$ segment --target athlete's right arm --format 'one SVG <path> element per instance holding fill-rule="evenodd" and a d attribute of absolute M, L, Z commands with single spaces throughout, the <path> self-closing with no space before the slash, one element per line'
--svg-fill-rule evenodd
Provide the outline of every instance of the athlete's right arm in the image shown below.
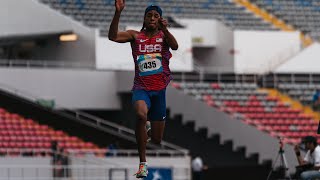
<path fill-rule="evenodd" d="M 116 8 L 114 16 L 109 29 L 109 33 L 108 36 L 109 40 L 116 42 L 123 43 L 132 41 L 135 37 L 135 31 L 130 30 L 122 32 L 118 32 L 119 21 L 120 19 L 121 13 L 125 6 L 125 0 L 115 0 L 115 8 Z"/>

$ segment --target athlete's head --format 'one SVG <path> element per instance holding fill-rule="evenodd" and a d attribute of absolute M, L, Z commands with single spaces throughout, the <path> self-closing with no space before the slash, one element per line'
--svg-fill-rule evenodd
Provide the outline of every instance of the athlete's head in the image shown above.
<path fill-rule="evenodd" d="M 145 11 L 144 18 L 143 28 L 142 29 L 146 28 L 152 30 L 154 30 L 158 28 L 159 19 L 162 17 L 162 10 L 159 6 L 153 5 L 151 5 L 147 7 Z"/>

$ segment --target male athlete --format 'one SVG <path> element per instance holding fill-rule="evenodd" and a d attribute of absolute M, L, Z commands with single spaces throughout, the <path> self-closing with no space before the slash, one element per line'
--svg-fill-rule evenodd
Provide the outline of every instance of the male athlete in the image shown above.
<path fill-rule="evenodd" d="M 178 43 L 172 34 L 168 31 L 167 26 L 168 24 L 166 20 L 162 18 L 162 9 L 158 6 L 152 5 L 147 7 L 144 14 L 144 21 L 141 31 L 129 30 L 122 32 L 118 32 L 119 21 L 121 13 L 125 6 L 125 0 L 115 0 L 115 13 L 111 23 L 108 36 L 110 40 L 120 43 L 130 42 L 132 50 L 132 54 L 135 65 L 135 74 L 134 83 L 132 91 L 132 101 L 137 117 L 136 130 L 135 130 L 140 160 L 139 171 L 135 174 L 137 178 L 142 178 L 147 177 L 148 172 L 147 168 L 146 153 L 146 146 L 148 135 L 151 136 L 151 141 L 157 144 L 161 143 L 162 138 L 165 125 L 166 111 L 166 97 L 165 99 L 166 88 L 172 78 L 170 73 L 169 64 L 169 60 L 172 56 L 169 48 L 176 51 L 178 48 Z M 147 121 L 151 121 L 151 131 L 147 133 L 147 129 L 146 127 Z"/>

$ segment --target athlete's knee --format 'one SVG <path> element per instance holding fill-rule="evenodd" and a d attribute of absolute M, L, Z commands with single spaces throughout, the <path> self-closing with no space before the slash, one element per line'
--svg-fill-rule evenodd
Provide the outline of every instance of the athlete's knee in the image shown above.
<path fill-rule="evenodd" d="M 136 118 L 137 116 L 138 120 L 146 121 L 147 119 L 147 113 L 143 111 L 137 111 L 136 114 Z"/>

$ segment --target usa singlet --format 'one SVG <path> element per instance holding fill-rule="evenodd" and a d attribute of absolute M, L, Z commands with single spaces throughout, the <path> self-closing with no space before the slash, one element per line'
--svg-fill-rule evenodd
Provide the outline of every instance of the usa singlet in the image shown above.
<path fill-rule="evenodd" d="M 150 38 L 146 36 L 145 32 L 144 30 L 139 32 L 135 41 L 131 43 L 132 53 L 133 58 L 135 65 L 135 75 L 133 89 L 134 90 L 142 89 L 150 91 L 156 91 L 161 90 L 166 88 L 172 78 L 171 73 L 169 67 L 169 60 L 172 56 L 168 45 L 165 41 L 163 32 L 159 31 L 157 34 Z"/>

